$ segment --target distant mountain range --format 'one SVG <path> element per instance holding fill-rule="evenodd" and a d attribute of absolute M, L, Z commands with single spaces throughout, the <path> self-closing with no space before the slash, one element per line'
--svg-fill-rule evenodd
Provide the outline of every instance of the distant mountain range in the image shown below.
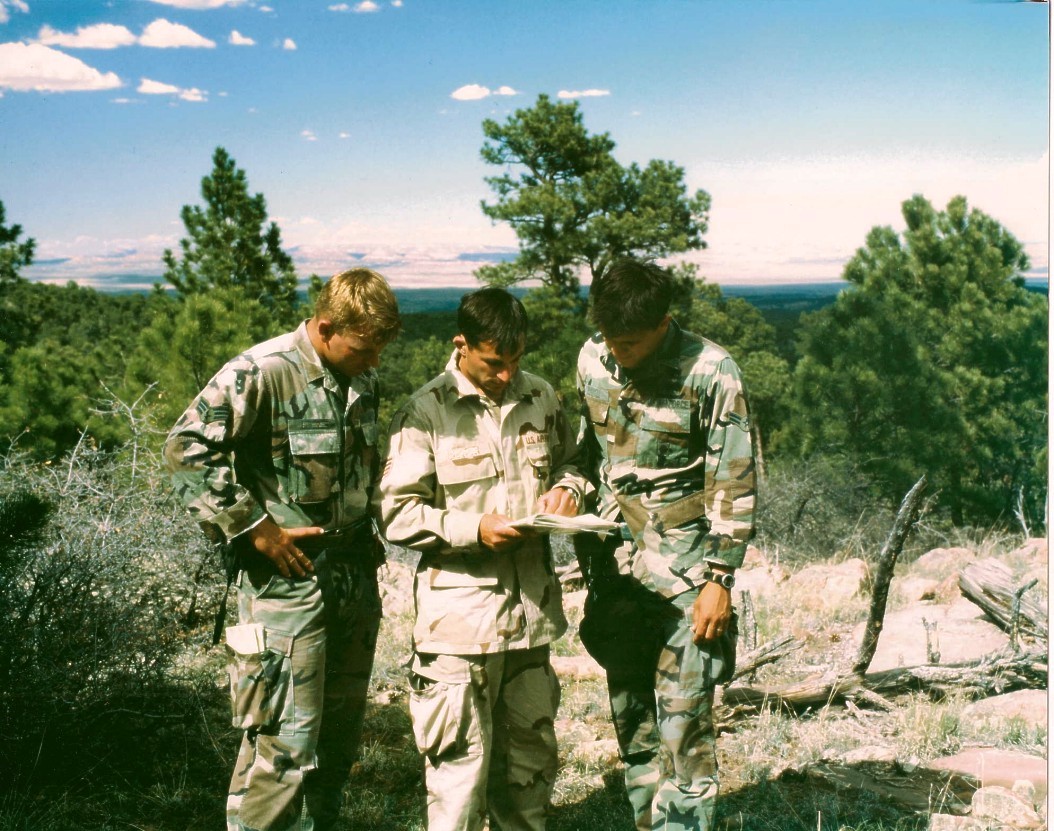
<path fill-rule="evenodd" d="M 833 301 L 840 290 L 847 288 L 849 284 L 843 281 L 785 284 L 722 285 L 721 289 L 726 296 L 743 298 L 762 311 L 777 309 L 786 312 L 813 310 Z M 434 288 L 398 288 L 394 290 L 403 313 L 455 311 L 463 294 L 472 289 L 463 287 L 438 287 Z M 162 278 L 155 275 L 120 274 L 95 276 L 89 284 L 97 290 L 109 293 L 133 293 L 150 291 Z M 1048 278 L 1027 278 L 1025 282 L 1028 290 L 1048 293 Z M 513 293 L 522 296 L 528 289 L 514 288 Z"/>

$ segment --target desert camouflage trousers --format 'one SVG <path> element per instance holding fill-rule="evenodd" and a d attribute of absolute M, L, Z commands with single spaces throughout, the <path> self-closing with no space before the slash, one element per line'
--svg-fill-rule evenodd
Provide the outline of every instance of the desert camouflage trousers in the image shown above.
<path fill-rule="evenodd" d="M 719 787 L 712 710 L 715 679 L 725 670 L 718 652 L 700 648 L 694 645 L 691 627 L 692 605 L 698 595 L 698 588 L 671 599 L 683 613 L 666 624 L 666 642 L 659 659 L 654 682 L 618 680 L 609 675 L 608 684 L 614 725 L 625 770 L 626 789 L 634 814 L 637 831 L 710 831 Z"/>
<path fill-rule="evenodd" d="M 358 749 L 381 612 L 374 562 L 329 549 L 314 556 L 315 575 L 298 579 L 281 577 L 266 560 L 242 570 L 238 584 L 239 626 L 227 629 L 234 725 L 245 729 L 229 790 L 227 805 L 227 831 L 325 831 L 333 827 L 340 811 L 343 788 Z M 257 637 L 259 650 L 244 652 L 231 648 L 232 640 L 246 645 L 246 635 Z"/>
<path fill-rule="evenodd" d="M 549 646 L 477 656 L 415 654 L 410 677 L 410 710 L 415 740 L 424 760 L 427 795 L 427 826 L 430 831 L 477 831 L 489 827 L 494 831 L 542 831 L 557 771 L 557 747 L 554 724 L 560 696 L 559 681 L 549 662 Z"/>

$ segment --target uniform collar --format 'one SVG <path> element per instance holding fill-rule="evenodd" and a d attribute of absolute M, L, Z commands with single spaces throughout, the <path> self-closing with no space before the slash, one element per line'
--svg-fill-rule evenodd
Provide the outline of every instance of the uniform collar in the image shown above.
<path fill-rule="evenodd" d="M 302 370 L 308 383 L 320 383 L 327 389 L 338 393 L 342 393 L 342 386 L 332 371 L 323 364 L 319 355 L 311 342 L 307 329 L 308 320 L 304 320 L 293 333 L 295 347 L 300 357 Z M 352 377 L 345 386 L 360 396 L 370 390 L 373 378 L 376 374 L 376 370 L 371 368 L 362 374 Z"/>
<path fill-rule="evenodd" d="M 483 400 L 485 397 L 458 367 L 458 350 L 454 349 L 445 367 L 445 372 L 448 388 L 457 395 L 460 400 L 472 397 Z M 503 397 L 503 403 L 507 403 L 512 400 L 518 400 L 525 397 L 529 397 L 530 392 L 524 379 L 522 371 L 518 371 L 509 384 Z"/>

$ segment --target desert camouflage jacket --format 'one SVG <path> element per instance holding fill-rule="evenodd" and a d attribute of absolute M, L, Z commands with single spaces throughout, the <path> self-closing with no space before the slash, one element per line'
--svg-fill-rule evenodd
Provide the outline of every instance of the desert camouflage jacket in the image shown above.
<path fill-rule="evenodd" d="M 708 561 L 738 568 L 754 531 L 755 471 L 747 404 L 738 367 L 725 350 L 710 341 L 686 332 L 673 321 L 658 351 L 632 373 L 619 366 L 598 333 L 583 346 L 578 359 L 578 387 L 582 402 L 582 464 L 598 481 L 598 513 L 608 519 L 622 514 L 634 536 L 634 544 L 621 551 L 620 569 L 633 574 L 647 586 L 669 597 L 702 584 Z"/>
<path fill-rule="evenodd" d="M 390 430 L 390 445 L 379 490 L 381 524 L 390 542 L 423 551 L 415 581 L 416 618 L 413 642 L 420 653 L 479 654 L 546 645 L 566 630 L 559 583 L 554 573 L 546 539 L 530 539 L 513 552 L 496 553 L 478 544 L 477 531 L 482 515 L 497 512 L 517 519 L 533 512 L 537 498 L 557 484 L 574 489 L 582 505 L 586 482 L 573 465 L 577 442 L 552 387 L 541 378 L 520 370 L 513 378 L 500 406 L 483 397 L 456 367 L 456 351 L 442 374 L 417 391 L 394 416 Z"/>
<path fill-rule="evenodd" d="M 377 376 L 373 369 L 351 380 L 346 393 L 331 371 L 324 367 L 310 341 L 304 323 L 296 330 L 253 347 L 227 363 L 198 395 L 172 429 L 163 450 L 177 494 L 213 541 L 226 541 L 246 531 L 268 515 L 282 528 L 317 526 L 330 530 L 340 530 L 366 514 L 377 471 Z"/>

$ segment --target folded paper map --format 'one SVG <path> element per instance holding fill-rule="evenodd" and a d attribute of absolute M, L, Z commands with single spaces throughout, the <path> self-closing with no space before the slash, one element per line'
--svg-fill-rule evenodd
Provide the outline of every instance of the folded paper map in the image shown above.
<path fill-rule="evenodd" d="M 558 534 L 570 534 L 582 532 L 589 532 L 605 535 L 618 531 L 620 524 L 616 522 L 603 519 L 598 516 L 590 514 L 575 516 L 567 516 L 545 513 L 531 515 L 508 523 L 513 527 L 520 529 L 530 529 L 545 533 Z"/>

